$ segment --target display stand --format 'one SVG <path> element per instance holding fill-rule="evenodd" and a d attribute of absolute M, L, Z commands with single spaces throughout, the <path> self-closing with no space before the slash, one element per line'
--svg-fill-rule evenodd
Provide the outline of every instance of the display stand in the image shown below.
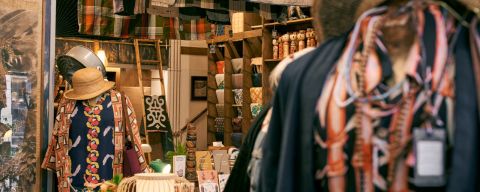
<path fill-rule="evenodd" d="M 241 132 L 245 137 L 251 125 L 252 117 L 250 107 L 251 102 L 250 93 L 250 89 L 252 86 L 252 74 L 251 59 L 255 57 L 261 57 L 262 29 L 233 34 L 230 38 L 223 36 L 207 41 L 210 50 L 208 55 L 209 61 L 208 84 L 208 131 L 209 129 L 208 144 L 214 141 L 216 129 L 215 126 L 215 119 L 220 116 L 217 112 L 216 104 L 219 103 L 216 94 L 217 85 L 215 78 L 217 71 L 216 61 L 224 61 L 225 65 L 224 86 L 224 137 L 223 141 L 226 146 L 232 146 L 233 120 L 237 114 L 234 110 L 240 109 L 242 116 Z M 243 58 L 242 75 L 243 75 L 242 92 L 242 105 L 236 105 L 234 101 L 234 97 L 232 79 L 234 73 L 231 59 Z"/>

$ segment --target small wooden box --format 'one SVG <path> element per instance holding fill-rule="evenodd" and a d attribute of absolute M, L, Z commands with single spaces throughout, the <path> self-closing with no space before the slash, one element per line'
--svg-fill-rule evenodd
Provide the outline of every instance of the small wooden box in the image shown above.
<path fill-rule="evenodd" d="M 251 27 L 256 25 L 260 25 L 262 20 L 261 19 L 260 15 L 256 13 L 237 12 L 232 14 L 231 22 L 232 24 L 232 29 L 233 33 L 238 33 L 251 30 Z"/>

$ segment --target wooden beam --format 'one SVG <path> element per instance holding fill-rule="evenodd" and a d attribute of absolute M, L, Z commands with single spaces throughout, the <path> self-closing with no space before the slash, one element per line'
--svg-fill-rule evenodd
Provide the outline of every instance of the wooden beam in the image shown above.
<path fill-rule="evenodd" d="M 208 51 L 208 49 L 207 48 L 191 47 L 181 47 L 181 54 L 192 55 L 207 55 Z"/>

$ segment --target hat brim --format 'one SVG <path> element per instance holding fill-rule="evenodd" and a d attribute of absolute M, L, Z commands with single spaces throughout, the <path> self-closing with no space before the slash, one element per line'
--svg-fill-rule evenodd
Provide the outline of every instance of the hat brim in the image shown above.
<path fill-rule="evenodd" d="M 115 86 L 115 82 L 107 81 L 106 81 L 101 89 L 98 90 L 94 92 L 88 93 L 80 93 L 79 91 L 75 91 L 75 89 L 73 89 L 69 90 L 64 93 L 64 97 L 68 99 L 75 100 L 86 100 L 94 98 L 111 89 Z"/>

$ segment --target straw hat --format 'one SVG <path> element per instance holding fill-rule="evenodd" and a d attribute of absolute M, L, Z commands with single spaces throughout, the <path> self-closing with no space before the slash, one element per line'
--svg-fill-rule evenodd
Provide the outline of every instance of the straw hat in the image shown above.
<path fill-rule="evenodd" d="M 94 98 L 109 90 L 113 88 L 115 84 L 114 82 L 106 81 L 100 71 L 94 68 L 85 68 L 77 71 L 73 74 L 72 83 L 73 89 L 66 91 L 64 95 L 65 98 L 75 100 L 85 100 L 89 99 Z"/>

